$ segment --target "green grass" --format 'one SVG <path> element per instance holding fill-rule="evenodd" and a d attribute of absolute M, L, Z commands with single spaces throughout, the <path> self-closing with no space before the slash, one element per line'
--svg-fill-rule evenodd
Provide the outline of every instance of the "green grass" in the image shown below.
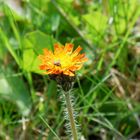
<path fill-rule="evenodd" d="M 56 41 L 64 45 L 67 41 L 75 44 L 75 48 L 80 44 L 88 59 L 88 60 L 80 71 L 77 72 L 74 86 L 73 95 L 75 98 L 75 109 L 79 114 L 76 120 L 80 126 L 80 131 L 83 137 L 87 140 L 115 140 L 140 139 L 140 80 L 140 32 L 139 28 L 140 20 L 140 0 L 104 0 L 100 1 L 80 0 L 79 1 L 73 0 L 24 0 L 18 3 L 14 3 L 17 8 L 12 7 L 11 3 L 10 2 L 0 1 L 0 139 L 21 140 L 25 139 L 34 140 L 46 139 L 49 140 L 68 140 L 65 130 L 65 121 L 63 117 L 63 110 L 61 106 L 61 99 L 55 82 L 50 80 L 47 75 L 44 77 L 38 67 L 39 63 L 37 56 L 42 53 L 42 48 L 47 48 L 53 51 L 53 45 Z"/>

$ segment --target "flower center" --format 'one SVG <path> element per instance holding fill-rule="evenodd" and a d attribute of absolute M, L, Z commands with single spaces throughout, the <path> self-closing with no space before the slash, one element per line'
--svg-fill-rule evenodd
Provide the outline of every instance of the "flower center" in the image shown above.
<path fill-rule="evenodd" d="M 56 66 L 62 67 L 61 66 L 60 60 L 55 60 L 53 64 Z"/>

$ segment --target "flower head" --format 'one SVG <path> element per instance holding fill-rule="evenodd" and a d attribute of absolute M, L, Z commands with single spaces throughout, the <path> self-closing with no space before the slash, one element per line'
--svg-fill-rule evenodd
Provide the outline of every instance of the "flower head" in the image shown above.
<path fill-rule="evenodd" d="M 44 54 L 40 55 L 39 54 L 39 58 L 42 62 L 43 63 L 39 66 L 41 70 L 45 70 L 45 73 L 51 75 L 56 74 L 61 74 L 69 76 L 74 76 L 76 70 L 79 70 L 82 66 L 85 61 L 87 61 L 87 57 L 86 59 L 85 54 L 79 54 L 82 49 L 79 45 L 76 50 L 73 51 L 73 44 L 69 43 L 68 43 L 64 46 L 59 45 L 61 44 L 55 44 L 54 47 L 54 52 L 50 51 L 51 50 L 45 49 L 43 50 Z"/>

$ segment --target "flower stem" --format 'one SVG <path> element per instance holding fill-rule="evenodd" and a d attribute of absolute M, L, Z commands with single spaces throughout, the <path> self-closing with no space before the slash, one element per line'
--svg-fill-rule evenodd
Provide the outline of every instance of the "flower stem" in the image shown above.
<path fill-rule="evenodd" d="M 73 140 L 78 140 L 78 138 L 76 126 L 74 118 L 73 109 L 71 101 L 70 94 L 69 92 L 66 92 L 65 95 L 66 104 L 69 117 L 70 124 L 71 128 L 72 136 L 73 136 Z"/>

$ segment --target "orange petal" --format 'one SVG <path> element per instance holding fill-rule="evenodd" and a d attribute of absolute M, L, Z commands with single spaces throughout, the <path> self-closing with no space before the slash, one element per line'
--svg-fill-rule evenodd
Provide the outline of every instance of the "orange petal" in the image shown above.
<path fill-rule="evenodd" d="M 42 59 L 43 61 L 44 57 L 43 55 L 39 55 L 38 57 L 41 61 Z"/>
<path fill-rule="evenodd" d="M 77 48 L 72 54 L 73 57 L 77 56 L 82 49 L 79 45 Z"/>
<path fill-rule="evenodd" d="M 54 44 L 54 53 L 55 55 L 60 53 L 61 51 L 62 53 L 63 47 L 60 46 L 60 44 Z"/>
<path fill-rule="evenodd" d="M 63 74 L 71 76 L 74 76 L 74 73 L 68 70 L 66 71 L 64 71 Z"/>
<path fill-rule="evenodd" d="M 45 56 L 52 56 L 53 54 L 51 51 L 46 48 L 44 48 L 43 51 Z"/>
<path fill-rule="evenodd" d="M 83 58 L 79 61 L 84 62 L 88 61 L 88 58 L 84 57 L 86 58 Z"/>
<path fill-rule="evenodd" d="M 41 65 L 39 66 L 40 70 L 46 70 L 47 69 L 47 65 Z"/>
<path fill-rule="evenodd" d="M 72 59 L 76 61 L 81 59 L 85 57 L 85 54 L 80 54 L 76 56 Z"/>
<path fill-rule="evenodd" d="M 65 47 L 64 48 L 65 52 L 68 53 L 66 52 L 71 53 L 73 49 L 73 47 L 74 45 L 70 43 L 66 43 Z"/>
<path fill-rule="evenodd" d="M 82 65 L 83 64 L 79 64 L 75 65 L 69 68 L 71 71 L 75 71 L 81 69 Z"/>

